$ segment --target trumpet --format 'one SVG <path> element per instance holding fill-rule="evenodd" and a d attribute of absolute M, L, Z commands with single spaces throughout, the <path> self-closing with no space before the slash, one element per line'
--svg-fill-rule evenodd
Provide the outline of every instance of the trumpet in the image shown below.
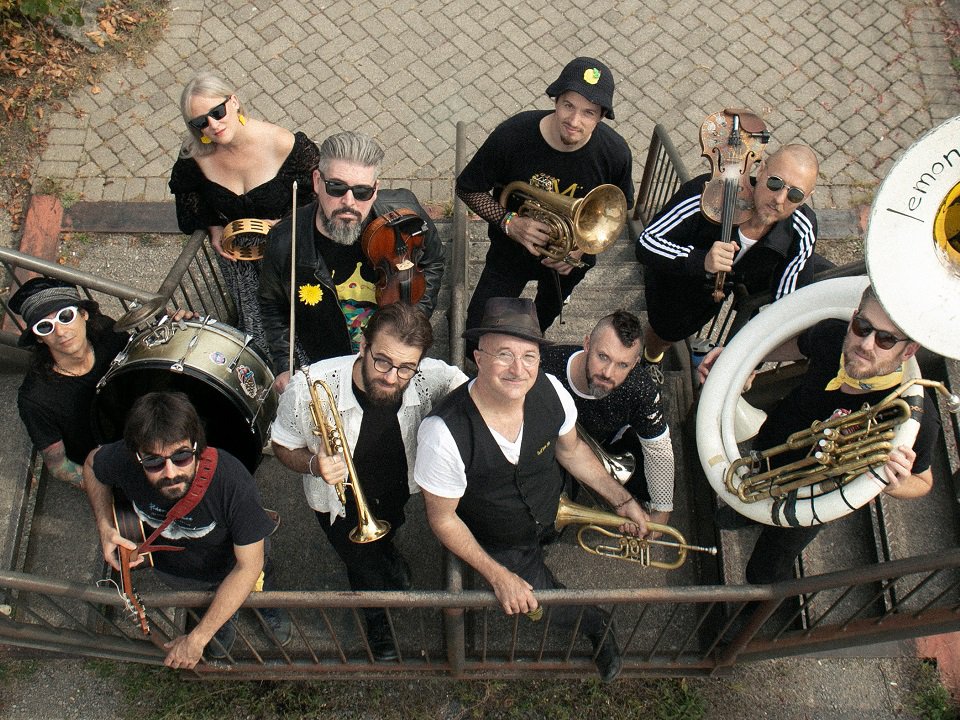
<path fill-rule="evenodd" d="M 644 567 L 652 567 L 670 570 L 683 566 L 689 551 L 693 551 L 716 555 L 718 548 L 700 546 L 688 544 L 682 534 L 671 526 L 655 523 L 647 523 L 647 529 L 671 537 L 675 540 L 639 538 L 606 530 L 603 526 L 618 527 L 631 520 L 612 513 L 591 508 L 571 502 L 565 495 L 561 495 L 555 525 L 558 530 L 572 524 L 582 525 L 577 534 L 578 545 L 588 553 L 637 563 Z M 651 546 L 670 548 L 676 551 L 676 558 L 671 561 L 652 560 Z M 596 545 L 588 544 L 586 536 L 591 532 L 617 540 L 617 545 L 604 545 L 601 538 Z"/>
<path fill-rule="evenodd" d="M 345 486 L 351 487 L 359 518 L 357 527 L 350 531 L 349 538 L 352 542 L 360 544 L 378 540 L 388 533 L 391 527 L 388 522 L 376 519 L 371 514 L 364 494 L 358 480 L 352 456 L 346 443 L 339 412 L 332 392 L 328 384 L 321 380 L 311 380 L 308 369 L 303 368 L 311 398 L 310 409 L 314 425 L 314 434 L 321 437 L 327 456 L 339 452 L 344 456 L 349 480 L 338 483 L 335 487 L 340 502 L 346 506 Z M 318 385 L 325 393 L 332 424 L 328 422 L 318 391 Z"/>
<path fill-rule="evenodd" d="M 632 453 L 628 452 L 618 455 L 614 455 L 608 452 L 593 438 L 589 435 L 579 422 L 575 424 L 577 433 L 593 452 L 609 475 L 621 484 L 626 484 L 631 478 L 635 471 L 636 461 Z"/>
<path fill-rule="evenodd" d="M 825 421 L 815 421 L 810 428 L 791 434 L 783 444 L 761 451 L 753 452 L 732 462 L 725 472 L 724 481 L 729 492 L 738 496 L 745 503 L 783 497 L 800 488 L 810 488 L 814 496 L 844 486 L 871 468 L 886 464 L 893 447 L 895 429 L 923 407 L 923 394 L 913 394 L 904 399 L 903 394 L 913 386 L 932 387 L 945 396 L 947 408 L 954 414 L 960 409 L 960 397 L 949 392 L 941 382 L 916 377 L 905 382 L 879 402 L 855 412 Z M 809 452 L 804 458 L 770 470 L 770 459 L 784 453 L 809 448 Z"/>
<path fill-rule="evenodd" d="M 506 208 L 510 195 L 516 194 L 524 201 L 517 213 L 521 216 L 529 216 L 547 225 L 550 229 L 551 239 L 546 247 L 537 248 L 541 255 L 579 268 L 587 265 L 572 257 L 571 253 L 578 249 L 591 254 L 599 253 L 609 248 L 618 238 L 626 224 L 627 202 L 622 190 L 613 184 L 599 185 L 582 198 L 576 199 L 534 186 L 522 181 L 515 181 L 508 184 L 501 193 L 499 202 Z"/>

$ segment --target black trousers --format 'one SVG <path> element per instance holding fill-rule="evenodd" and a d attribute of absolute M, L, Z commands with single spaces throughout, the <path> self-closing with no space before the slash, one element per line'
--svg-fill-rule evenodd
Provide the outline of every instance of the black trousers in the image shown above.
<path fill-rule="evenodd" d="M 817 537 L 823 526 L 819 525 L 809 527 L 787 528 L 767 526 L 762 530 L 746 567 L 745 576 L 748 583 L 755 584 L 771 583 L 793 579 L 794 564 L 804 549 Z"/>
<path fill-rule="evenodd" d="M 484 267 L 468 307 L 465 327 L 469 329 L 477 327 L 481 324 L 486 301 L 493 297 L 520 297 L 528 281 L 537 280 L 537 292 L 534 300 L 541 330 L 544 331 L 550 327 L 561 311 L 563 302 L 571 293 L 574 288 L 584 277 L 589 268 L 574 268 L 570 274 L 562 275 L 542 265 L 534 276 L 518 270 L 507 272 L 494 268 L 489 263 Z M 475 341 L 467 341 L 467 358 L 472 360 L 472 352 L 477 346 Z M 559 278 L 559 292 L 557 287 Z"/>
<path fill-rule="evenodd" d="M 388 518 L 380 517 L 391 523 L 391 530 L 383 537 L 375 542 L 355 543 L 350 540 L 349 535 L 357 526 L 357 513 L 354 505 L 348 503 L 346 517 L 337 517 L 331 525 L 329 513 L 315 512 L 318 521 L 333 548 L 344 564 L 346 568 L 350 589 L 357 591 L 389 591 L 402 589 L 393 571 L 396 550 L 393 545 L 393 539 L 397 530 L 404 521 L 404 513 Z M 368 623 L 386 620 L 386 612 L 379 608 L 364 608 L 363 611 Z"/>
<path fill-rule="evenodd" d="M 484 548 L 492 558 L 533 586 L 534 590 L 561 589 L 565 587 L 556 580 L 544 562 L 543 550 L 540 545 L 503 548 Z M 598 641 L 606 628 L 608 616 L 605 612 L 594 606 L 582 606 L 583 615 L 580 626 L 581 633 L 593 642 Z M 581 606 L 551 606 L 551 622 L 564 629 L 571 628 L 575 625 L 581 610 Z"/>

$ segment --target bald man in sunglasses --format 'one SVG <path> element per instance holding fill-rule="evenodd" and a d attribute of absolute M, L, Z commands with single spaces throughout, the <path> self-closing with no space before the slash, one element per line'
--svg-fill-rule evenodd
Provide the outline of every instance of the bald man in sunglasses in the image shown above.
<path fill-rule="evenodd" d="M 919 345 L 907 337 L 891 320 L 869 285 L 849 323 L 839 320 L 822 321 L 776 349 L 765 360 L 778 361 L 808 358 L 808 368 L 799 385 L 771 410 L 754 443 L 756 449 L 772 448 L 783 443 L 791 433 L 811 427 L 812 422 L 855 412 L 865 404 L 872 405 L 880 401 L 901 384 L 903 364 L 917 352 Z M 936 404 L 927 392 L 919 431 L 912 447 L 900 446 L 892 451 L 886 464 L 878 473 L 886 486 L 883 492 L 898 499 L 918 498 L 929 492 L 933 483 L 931 464 L 935 443 L 940 431 L 940 422 Z M 806 546 L 813 541 L 823 525 L 810 527 L 787 528 L 764 526 L 746 569 L 746 580 L 751 583 L 769 583 L 792 578 L 795 561 Z M 718 524 L 726 530 L 758 525 L 724 506 L 717 514 Z M 716 348 L 705 357 L 698 368 L 701 380 L 705 380 L 723 348 Z M 774 464 L 778 466 L 800 459 L 805 451 L 778 455 Z"/>
<path fill-rule="evenodd" d="M 816 155 L 806 145 L 787 145 L 766 157 L 753 178 L 755 211 L 748 221 L 734 227 L 730 243 L 721 242 L 721 226 L 708 220 L 700 210 L 701 196 L 711 174 L 705 174 L 685 182 L 637 238 L 635 247 L 637 258 L 644 266 L 645 295 L 649 321 L 645 331 L 643 363 L 653 367 L 653 374 L 662 382 L 662 376 L 657 372 L 664 353 L 672 344 L 694 334 L 717 314 L 721 305 L 712 298 L 717 272 L 727 272 L 728 292 L 733 283 L 742 283 L 750 293 L 769 291 L 775 300 L 813 281 L 817 221 L 815 213 L 805 202 L 814 191 L 819 167 Z"/>
<path fill-rule="evenodd" d="M 296 229 L 290 216 L 276 224 L 268 236 L 258 292 L 269 351 L 277 379 L 276 386 L 281 392 L 289 381 L 289 358 L 291 237 L 295 229 L 296 255 L 294 306 L 297 357 L 301 366 L 329 358 L 356 354 L 359 350 L 364 325 L 377 308 L 376 292 L 377 270 L 361 249 L 361 235 L 370 222 L 391 212 L 407 210 L 415 214 L 398 219 L 400 232 L 422 240 L 420 254 L 414 258 L 424 275 L 425 293 L 415 306 L 429 318 L 436 306 L 444 267 L 443 246 L 431 219 L 411 191 L 404 189 L 380 190 L 378 178 L 384 155 L 382 147 L 370 136 L 355 132 L 342 132 L 326 138 L 320 146 L 318 167 L 312 172 L 317 201 L 297 211 Z"/>

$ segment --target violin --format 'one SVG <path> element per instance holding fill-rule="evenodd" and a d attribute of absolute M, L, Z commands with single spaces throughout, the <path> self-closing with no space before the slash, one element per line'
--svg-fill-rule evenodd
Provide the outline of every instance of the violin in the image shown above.
<path fill-rule="evenodd" d="M 701 212 L 708 220 L 721 225 L 721 242 L 731 242 L 732 227 L 746 222 L 754 213 L 753 188 L 750 181 L 751 168 L 760 162 L 764 145 L 769 141 L 770 136 L 762 119 L 748 110 L 728 109 L 709 115 L 702 124 L 700 134 L 702 156 L 708 158 L 712 166 L 712 178 L 707 182 L 701 197 Z M 717 272 L 712 297 L 717 303 L 724 299 L 725 272 Z"/>
<path fill-rule="evenodd" d="M 361 249 L 377 270 L 376 295 L 378 305 L 382 306 L 401 301 L 413 305 L 423 297 L 426 287 L 425 277 L 419 263 L 424 251 L 424 244 L 427 234 L 427 224 L 417 213 L 410 209 L 402 208 L 387 213 L 371 221 L 361 236 Z"/>

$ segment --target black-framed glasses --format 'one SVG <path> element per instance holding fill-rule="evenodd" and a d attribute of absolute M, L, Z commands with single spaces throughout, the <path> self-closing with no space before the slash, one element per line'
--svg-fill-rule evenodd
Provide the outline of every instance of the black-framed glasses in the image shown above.
<path fill-rule="evenodd" d="M 777 176 L 772 175 L 767 177 L 766 185 L 768 189 L 774 192 L 778 192 L 787 186 L 787 198 L 791 203 L 797 204 L 803 201 L 807 194 L 801 188 L 793 186 L 788 186 L 784 180 Z"/>
<path fill-rule="evenodd" d="M 42 337 L 52 334 L 55 330 L 57 324 L 68 325 L 74 322 L 79 314 L 79 308 L 76 306 L 69 306 L 62 309 L 52 318 L 44 318 L 37 322 L 32 326 L 32 330 L 35 335 Z"/>
<path fill-rule="evenodd" d="M 176 467 L 183 468 L 188 466 L 192 463 L 196 456 L 196 451 L 197 445 L 195 441 L 191 449 L 183 448 L 177 450 L 169 456 L 150 454 L 141 456 L 139 452 L 135 455 L 146 472 L 156 473 L 162 471 L 165 467 L 168 460 L 173 463 Z"/>
<path fill-rule="evenodd" d="M 206 113 L 189 120 L 188 125 L 197 131 L 201 131 L 207 127 L 209 123 L 209 118 L 219 121 L 225 117 L 227 111 L 226 104 L 230 99 L 230 97 L 226 97 L 223 102 L 213 107 Z"/>
<path fill-rule="evenodd" d="M 536 353 L 526 353 L 519 356 L 508 350 L 503 350 L 497 353 L 491 353 L 478 347 L 479 351 L 491 357 L 499 364 L 508 367 L 512 366 L 518 358 L 524 367 L 529 369 L 534 367 L 540 362 L 540 355 Z"/>
<path fill-rule="evenodd" d="M 387 374 L 392 370 L 396 370 L 398 377 L 405 380 L 413 377 L 419 371 L 419 367 L 412 367 L 408 365 L 403 365 L 397 366 L 385 358 L 374 356 L 373 361 L 374 368 L 379 372 L 383 374 Z"/>
<path fill-rule="evenodd" d="M 373 196 L 376 190 L 376 186 L 366 185 L 350 185 L 340 180 L 334 179 L 325 179 L 321 173 L 320 176 L 323 180 L 326 193 L 332 197 L 337 198 L 343 197 L 348 191 L 352 192 L 355 199 L 362 202 L 370 200 Z"/>
<path fill-rule="evenodd" d="M 882 349 L 887 350 L 891 349 L 897 344 L 901 342 L 908 342 L 910 338 L 901 338 L 887 331 L 877 329 L 868 321 L 855 314 L 852 319 L 850 326 L 855 335 L 861 338 L 865 338 L 874 332 L 876 345 Z"/>

